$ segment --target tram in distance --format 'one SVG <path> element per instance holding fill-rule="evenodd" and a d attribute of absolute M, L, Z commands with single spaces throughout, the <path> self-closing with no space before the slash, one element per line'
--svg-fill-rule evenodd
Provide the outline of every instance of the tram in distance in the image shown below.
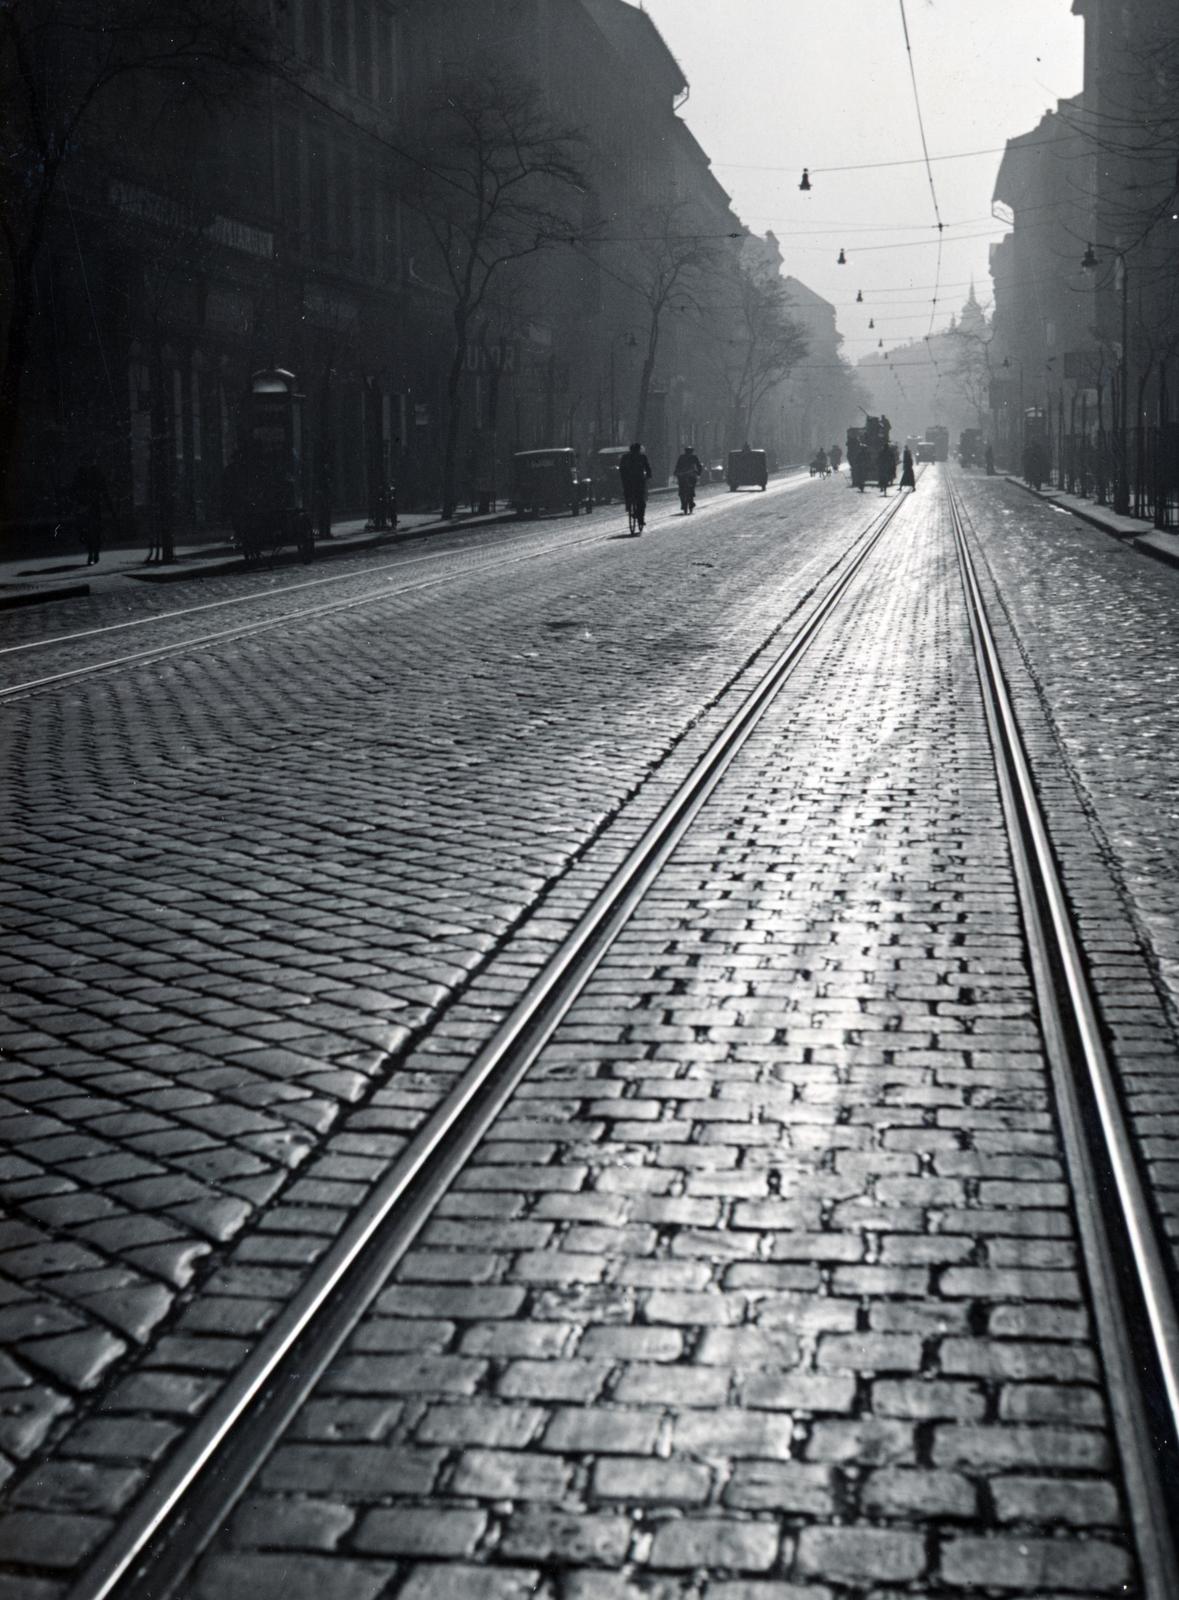
<path fill-rule="evenodd" d="M 947 427 L 939 425 L 932 425 L 925 430 L 924 444 L 919 456 L 920 460 L 943 462 L 948 461 L 950 449 L 950 434 Z"/>

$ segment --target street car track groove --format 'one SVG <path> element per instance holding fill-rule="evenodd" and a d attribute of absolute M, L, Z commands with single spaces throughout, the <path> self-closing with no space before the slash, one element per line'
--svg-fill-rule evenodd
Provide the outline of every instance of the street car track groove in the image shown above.
<path fill-rule="evenodd" d="M 0 647 L 0 658 L 170 621 L 228 607 L 262 603 L 301 591 L 352 581 L 366 575 L 351 571 L 317 578 L 305 579 L 272 589 L 210 601 L 150 615 Z M 70 678 L 137 661 L 151 659 L 197 645 L 237 636 L 237 629 L 168 644 L 20 684 L 0 688 L 0 699 Z M 244 626 L 240 632 L 257 631 L 351 604 L 369 603 L 446 581 L 457 574 L 447 574 L 424 583 L 398 585 L 398 573 L 381 578 L 379 591 L 323 606 L 288 612 L 279 617 Z M 478 571 L 493 571 L 600 542 L 603 535 L 596 530 L 582 538 L 561 538 L 513 555 L 509 559 L 479 563 Z M 458 559 L 471 552 L 471 544 L 455 549 L 407 556 L 396 563 L 398 569 Z M 734 505 L 728 498 L 718 496 L 698 506 L 698 512 L 705 516 Z M 770 496 L 809 481 L 792 474 L 774 485 Z M 453 535 L 481 533 L 482 529 L 464 530 L 461 526 L 449 531 Z M 517 527 L 506 519 L 498 526 Z"/>
<path fill-rule="evenodd" d="M 581 917 L 572 931 L 478 1053 L 447 1097 L 434 1111 L 249 1355 L 69 1592 L 69 1600 L 164 1600 L 175 1590 L 255 1475 L 323 1373 L 591 978 L 609 948 L 871 555 L 906 500 L 898 495 L 857 536 L 845 565 Z"/>
<path fill-rule="evenodd" d="M 1008 690 L 971 555 L 963 510 L 952 484 L 947 485 L 952 526 L 1026 934 L 1034 984 L 1064 1146 L 1133 1526 L 1148 1600 L 1173 1600 L 1179 1593 L 1179 1566 L 1172 1533 L 1179 1525 L 1179 1319 L 1159 1238 L 1103 1037 L 1081 949 Z"/>

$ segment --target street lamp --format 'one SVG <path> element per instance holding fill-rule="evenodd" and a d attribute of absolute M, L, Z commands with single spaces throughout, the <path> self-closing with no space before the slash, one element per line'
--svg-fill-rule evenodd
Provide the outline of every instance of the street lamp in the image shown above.
<path fill-rule="evenodd" d="M 1128 347 L 1128 269 L 1125 251 L 1114 249 L 1112 253 L 1116 263 L 1115 273 L 1120 275 L 1121 311 L 1121 345 L 1119 361 L 1120 412 L 1119 417 L 1119 455 L 1115 480 L 1114 511 L 1125 516 L 1129 511 L 1128 426 L 1129 376 Z M 1093 272 L 1099 266 L 1099 259 L 1090 242 L 1079 265 L 1087 272 Z"/>
<path fill-rule="evenodd" d="M 610 445 L 618 445 L 618 420 L 616 404 L 616 387 L 615 354 L 619 340 L 624 340 L 628 349 L 633 350 L 638 345 L 633 331 L 622 330 L 614 334 L 611 340 L 609 359 L 610 413 Z"/>

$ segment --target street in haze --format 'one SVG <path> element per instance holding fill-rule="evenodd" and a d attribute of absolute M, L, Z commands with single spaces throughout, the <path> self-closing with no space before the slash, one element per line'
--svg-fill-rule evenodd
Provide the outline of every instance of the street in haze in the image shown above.
<path fill-rule="evenodd" d="M 0 41 L 12 102 L 0 445 L 0 709 L 6 751 L 0 909 L 0 1600 L 899 1600 L 899 1596 L 1174 1600 L 1179 1509 L 1179 710 L 1179 484 L 1168 385 L 1174 318 L 1172 20 L 1160 4 L 1055 3 L 1010 24 L 1003 58 L 968 5 L 684 7 L 681 0 L 448 0 L 180 8 L 65 1 L 52 13 L 17 0 Z M 990 103 L 958 110 L 952 83 L 973 40 Z"/>

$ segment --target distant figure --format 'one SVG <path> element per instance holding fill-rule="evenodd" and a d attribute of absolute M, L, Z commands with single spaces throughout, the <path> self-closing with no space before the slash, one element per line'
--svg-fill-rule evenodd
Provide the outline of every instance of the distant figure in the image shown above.
<path fill-rule="evenodd" d="M 652 474 L 650 462 L 640 442 L 635 442 L 630 445 L 628 452 L 620 458 L 618 468 L 623 490 L 624 501 L 628 512 L 633 508 L 636 524 L 636 535 L 644 530 L 647 495 L 647 482 Z"/>
<path fill-rule="evenodd" d="M 853 487 L 864 493 L 869 469 L 869 457 L 867 449 L 861 442 L 857 441 L 850 446 L 850 468 Z"/>
<path fill-rule="evenodd" d="M 985 468 L 987 475 L 995 475 L 995 460 L 993 448 L 990 442 L 987 443 L 985 454 Z"/>
<path fill-rule="evenodd" d="M 685 445 L 676 461 L 673 471 L 677 481 L 682 513 L 686 515 L 695 509 L 695 492 L 697 484 L 704 471 L 702 463 L 691 445 Z"/>
<path fill-rule="evenodd" d="M 331 529 L 334 482 L 334 473 L 330 446 L 326 440 L 321 440 L 317 451 L 314 490 L 317 536 L 320 540 L 329 540 L 333 537 Z"/>
<path fill-rule="evenodd" d="M 902 466 L 902 472 L 899 489 L 903 491 L 906 487 L 915 491 L 915 480 L 914 459 L 910 448 L 906 446 L 903 451 Z"/>
<path fill-rule="evenodd" d="M 1047 469 L 1047 458 L 1043 447 L 1036 439 L 1025 445 L 1022 458 L 1023 474 L 1025 480 L 1033 490 L 1040 491 Z"/>
<path fill-rule="evenodd" d="M 831 447 L 830 456 L 830 460 L 832 471 L 838 475 L 842 458 L 842 451 L 840 446 L 836 443 Z"/>
<path fill-rule="evenodd" d="M 877 464 L 878 483 L 882 494 L 887 494 L 887 488 L 893 480 L 895 472 L 895 463 L 891 447 L 887 443 L 880 447 Z"/>
<path fill-rule="evenodd" d="M 87 564 L 97 564 L 101 555 L 104 505 L 114 517 L 114 507 L 105 476 L 92 450 L 83 456 L 71 482 L 69 493 L 80 509 L 80 535 L 87 552 Z"/>

